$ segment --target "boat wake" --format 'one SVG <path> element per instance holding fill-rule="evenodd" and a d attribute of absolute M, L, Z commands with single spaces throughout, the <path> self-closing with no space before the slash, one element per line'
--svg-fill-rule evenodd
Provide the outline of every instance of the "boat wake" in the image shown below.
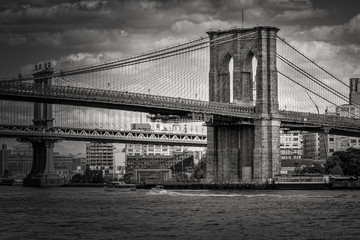
<path fill-rule="evenodd" d="M 286 194 L 263 193 L 236 193 L 230 192 L 232 193 L 226 193 L 222 192 L 218 193 L 211 191 L 203 190 L 205 191 L 183 191 L 167 190 L 167 192 L 166 193 L 162 193 L 151 191 L 146 192 L 146 195 L 166 195 L 176 197 L 204 197 L 231 198 L 265 198 L 263 197 L 270 198 L 283 198 L 290 199 L 297 198 L 295 199 L 310 198 L 335 198 L 339 196 L 318 195 L 308 194 L 290 194 L 286 193 Z"/>
<path fill-rule="evenodd" d="M 190 193 L 182 192 L 170 191 L 169 190 L 168 195 L 173 196 L 181 196 L 200 197 L 227 197 L 231 198 L 236 197 L 245 197 L 250 198 L 263 197 L 271 195 L 274 195 L 272 194 L 246 194 L 228 193 L 230 194 L 222 193 L 193 193 L 195 192 Z"/>
<path fill-rule="evenodd" d="M 159 192 L 149 191 L 144 194 L 149 195 L 170 195 L 169 192 L 165 193 Z"/>

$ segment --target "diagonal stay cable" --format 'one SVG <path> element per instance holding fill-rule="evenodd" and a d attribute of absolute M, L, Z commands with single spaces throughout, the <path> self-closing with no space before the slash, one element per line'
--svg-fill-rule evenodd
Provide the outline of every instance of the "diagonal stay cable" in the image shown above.
<path fill-rule="evenodd" d="M 307 60 L 329 75 L 335 79 L 343 85 L 349 88 L 350 88 L 350 86 L 342 81 L 331 73 L 319 65 L 314 61 L 307 57 L 306 55 L 302 53 L 297 49 L 293 46 L 287 42 L 286 42 L 284 38 L 282 38 L 279 36 L 276 37 L 278 38 L 288 46 L 291 48 Z M 354 91 L 357 95 L 360 95 L 360 92 Z"/>
<path fill-rule="evenodd" d="M 335 103 L 330 101 L 317 93 L 310 89 L 304 86 L 295 80 L 288 76 L 278 70 L 277 71 L 278 73 L 284 77 L 288 79 L 298 85 L 302 87 L 308 91 L 319 97 L 329 103 L 337 107 L 342 107 L 340 106 Z M 347 110 L 344 111 L 346 111 L 352 115 L 357 116 L 355 117 L 360 117 L 360 116 L 357 115 Z"/>
<path fill-rule="evenodd" d="M 338 81 L 342 84 L 348 87 L 350 86 L 348 85 L 342 81 L 326 70 L 322 67 L 317 64 L 312 60 L 306 56 L 306 55 L 302 53 L 293 46 L 291 45 L 282 38 L 278 36 L 277 37 L 287 45 L 298 53 L 306 59 L 322 70 L 329 75 Z"/>
<path fill-rule="evenodd" d="M 277 53 L 277 57 L 282 61 L 303 75 L 311 80 L 315 83 L 332 93 L 340 98 L 345 101 L 348 101 L 348 98 L 340 92 L 327 85 L 320 80 L 294 64 L 281 55 Z"/>

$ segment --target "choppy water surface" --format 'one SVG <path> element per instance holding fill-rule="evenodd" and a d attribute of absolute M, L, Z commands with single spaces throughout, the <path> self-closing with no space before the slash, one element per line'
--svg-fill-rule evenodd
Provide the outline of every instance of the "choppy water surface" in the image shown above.
<path fill-rule="evenodd" d="M 147 189 L 134 192 L 107 192 L 100 188 L 54 188 L 44 189 L 0 186 L 0 239 L 146 239 L 276 239 L 360 239 L 360 191 L 276 191 L 272 190 L 252 191 L 169 191 L 168 195 L 151 194 Z"/>

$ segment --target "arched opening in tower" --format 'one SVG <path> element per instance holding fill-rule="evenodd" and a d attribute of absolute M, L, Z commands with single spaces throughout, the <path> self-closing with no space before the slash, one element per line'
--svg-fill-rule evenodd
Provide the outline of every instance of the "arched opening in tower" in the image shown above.
<path fill-rule="evenodd" d="M 252 61 L 252 85 L 253 101 L 255 106 L 256 100 L 256 82 L 257 68 L 257 64 L 258 66 L 257 60 L 255 56 L 253 56 Z"/>
<path fill-rule="evenodd" d="M 230 91 L 230 103 L 234 103 L 233 102 L 234 96 L 233 98 L 234 92 L 234 71 L 233 73 L 234 66 L 234 62 L 233 58 L 231 58 L 228 65 L 229 73 L 229 83 L 230 87 L 229 85 Z"/>
<path fill-rule="evenodd" d="M 239 68 L 241 72 L 239 77 L 239 81 L 235 83 L 236 87 L 235 88 L 236 94 L 234 98 L 236 102 L 249 106 L 254 106 L 256 99 L 256 88 L 257 80 L 256 82 L 257 64 L 257 60 L 254 53 L 250 49 L 246 54 L 242 55 L 238 62 Z M 236 63 L 234 67 L 238 67 Z"/>

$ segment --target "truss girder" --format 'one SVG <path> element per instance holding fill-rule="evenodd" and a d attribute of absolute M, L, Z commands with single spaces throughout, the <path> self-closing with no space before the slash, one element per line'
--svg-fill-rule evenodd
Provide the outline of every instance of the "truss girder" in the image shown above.
<path fill-rule="evenodd" d="M 207 136 L 205 135 L 163 132 L 158 132 L 148 131 L 150 132 L 131 131 L 121 130 L 123 131 L 111 130 L 103 130 L 95 129 L 97 130 L 82 129 L 60 128 L 55 127 L 49 130 L 32 126 L 7 126 L 0 126 L 0 137 L 11 137 L 15 138 L 30 137 L 49 137 L 75 141 L 104 141 L 111 142 L 134 143 L 144 144 L 148 143 L 155 144 L 189 146 L 200 146 L 205 147 L 207 143 Z"/>

